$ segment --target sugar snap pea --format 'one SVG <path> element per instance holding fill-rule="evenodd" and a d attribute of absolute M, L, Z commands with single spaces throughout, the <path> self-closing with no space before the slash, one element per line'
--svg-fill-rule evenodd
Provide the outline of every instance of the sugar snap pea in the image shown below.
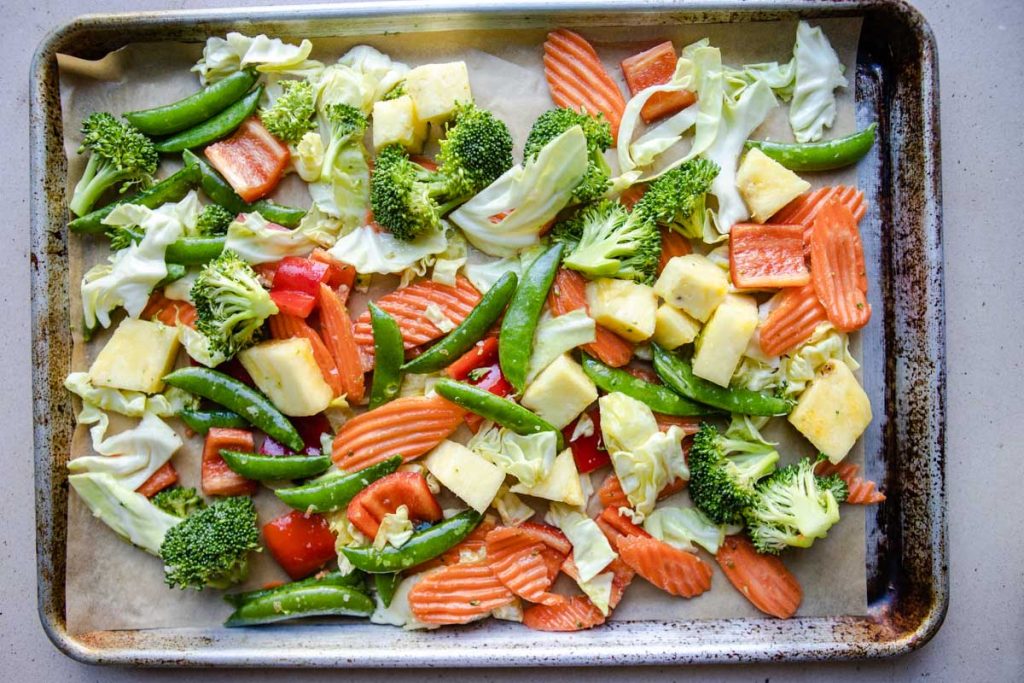
<path fill-rule="evenodd" d="M 198 168 L 185 167 L 141 192 L 126 198 L 121 199 L 69 222 L 68 227 L 74 233 L 104 233 L 109 227 L 102 222 L 116 206 L 130 203 L 154 209 L 166 203 L 180 201 L 194 187 L 199 184 L 201 175 Z"/>
<path fill-rule="evenodd" d="M 368 408 L 373 409 L 390 401 L 398 396 L 401 385 L 401 372 L 404 359 L 404 347 L 402 335 L 399 326 L 392 316 L 371 302 L 368 306 L 369 310 L 374 342 L 374 369 Z"/>
<path fill-rule="evenodd" d="M 584 353 L 582 366 L 585 373 L 599 388 L 607 392 L 620 392 L 644 403 L 654 412 L 674 416 L 697 416 L 713 414 L 717 411 L 713 408 L 687 400 L 666 386 L 654 384 L 634 376 L 623 370 L 607 366 Z"/>
<path fill-rule="evenodd" d="M 267 220 L 285 227 L 293 228 L 297 226 L 306 212 L 302 209 L 280 205 L 268 200 L 260 200 L 250 204 L 237 195 L 228 182 L 202 158 L 189 150 L 184 150 L 183 160 L 187 168 L 197 168 L 199 173 L 197 180 L 206 195 L 215 202 L 234 214 L 258 212 Z"/>
<path fill-rule="evenodd" d="M 218 257 L 223 251 L 226 240 L 225 236 L 212 236 L 208 237 L 186 237 L 169 244 L 165 251 L 165 260 L 168 264 L 197 265 L 204 264 Z M 134 242 L 140 242 L 145 233 L 138 228 L 123 228 L 131 236 Z"/>
<path fill-rule="evenodd" d="M 398 586 L 401 582 L 402 576 L 400 572 L 388 574 L 374 574 L 373 577 L 377 594 L 385 607 L 389 607 L 391 603 Z"/>
<path fill-rule="evenodd" d="M 506 427 L 519 434 L 528 435 L 544 431 L 552 431 L 556 434 L 558 451 L 564 449 L 564 439 L 561 431 L 529 410 L 512 401 L 471 385 L 446 378 L 442 378 L 434 385 L 434 389 L 438 394 L 472 412 Z"/>
<path fill-rule="evenodd" d="M 541 254 L 527 269 L 517 287 L 503 319 L 499 336 L 499 363 L 506 380 L 519 392 L 524 391 L 529 361 L 532 351 L 534 334 L 543 306 L 561 260 L 564 245 L 559 243 Z"/>
<path fill-rule="evenodd" d="M 323 473 L 333 464 L 329 455 L 311 456 L 306 455 L 276 456 L 221 449 L 220 454 L 230 469 L 246 478 L 258 481 L 300 479 Z"/>
<path fill-rule="evenodd" d="M 246 69 L 234 73 L 219 81 L 187 97 L 172 103 L 149 109 L 125 113 L 123 117 L 146 135 L 160 136 L 172 134 L 202 123 L 222 111 L 245 95 L 258 79 L 257 71 L 250 69 Z"/>
<path fill-rule="evenodd" d="M 166 265 L 167 275 L 153 286 L 153 290 L 162 288 L 184 277 L 187 271 L 184 265 L 173 263 L 167 263 Z"/>
<path fill-rule="evenodd" d="M 811 143 L 785 143 L 751 140 L 745 142 L 746 148 L 756 148 L 788 169 L 795 171 L 820 171 L 836 169 L 854 164 L 866 155 L 875 142 L 877 123 L 872 123 L 862 131 L 837 139 Z"/>
<path fill-rule="evenodd" d="M 374 612 L 375 605 L 370 597 L 352 587 L 320 584 L 298 585 L 285 584 L 265 595 L 245 601 L 230 615 L 224 625 L 229 627 L 252 626 L 311 616 L 367 616 Z"/>
<path fill-rule="evenodd" d="M 212 428 L 242 428 L 248 426 L 248 422 L 240 416 L 230 411 L 224 410 L 204 410 L 182 409 L 178 414 L 179 418 L 191 429 L 195 432 L 205 434 Z"/>
<path fill-rule="evenodd" d="M 263 91 L 263 86 L 259 85 L 248 94 L 214 116 L 195 126 L 182 131 L 153 145 L 159 153 L 173 153 L 205 145 L 227 136 L 240 126 L 255 110 Z"/>
<path fill-rule="evenodd" d="M 399 548 L 388 545 L 381 549 L 377 549 L 372 546 L 342 548 L 342 554 L 357 568 L 371 574 L 389 574 L 415 566 L 440 555 L 454 546 L 466 537 L 477 526 L 481 519 L 481 514 L 473 510 L 467 510 L 421 531 L 414 533 L 408 541 Z"/>
<path fill-rule="evenodd" d="M 332 469 L 322 476 L 296 487 L 276 489 L 275 496 L 294 509 L 305 512 L 327 512 L 340 509 L 346 506 L 355 495 L 371 483 L 384 476 L 395 472 L 403 461 L 402 456 L 397 455 L 357 472 L 345 472 L 339 469 Z"/>
<path fill-rule="evenodd" d="M 365 593 L 366 576 L 363 572 L 356 570 L 344 575 L 339 571 L 333 571 L 292 582 L 272 588 L 252 590 L 243 592 L 227 594 L 223 596 L 224 600 L 233 606 L 237 607 L 248 601 L 254 600 L 274 593 L 287 586 L 293 588 L 315 585 L 350 587 Z"/>

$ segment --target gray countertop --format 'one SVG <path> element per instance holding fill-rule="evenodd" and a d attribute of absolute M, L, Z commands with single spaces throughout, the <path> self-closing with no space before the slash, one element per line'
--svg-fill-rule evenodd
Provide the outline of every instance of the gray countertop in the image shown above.
<path fill-rule="evenodd" d="M 1020 488 L 1023 473 L 1019 430 L 1024 422 L 1024 401 L 1020 401 L 1024 304 L 1019 280 L 1024 272 L 1024 232 L 1019 212 L 1024 157 L 1024 3 L 1019 0 L 915 0 L 938 37 L 941 79 L 948 345 L 948 443 L 947 480 L 951 558 L 951 604 L 945 624 L 931 644 L 901 659 L 832 665 L 804 664 L 682 669 L 536 671 L 529 678 L 567 681 L 603 679 L 696 680 L 902 680 L 919 677 L 945 681 L 1019 681 L 1024 668 L 1024 544 L 1021 540 Z M 0 272 L 0 300 L 7 307 L 9 327 L 0 329 L 0 345 L 5 351 L 0 409 L 8 424 L 0 490 L 0 670 L 5 680 L 38 681 L 136 680 L 140 671 L 87 667 L 62 656 L 46 639 L 36 613 L 34 524 L 31 445 L 29 293 L 28 79 L 31 54 L 47 31 L 82 12 L 188 8 L 248 4 L 232 0 L 2 0 L 4 57 L 0 71 L 0 119 L 12 127 L 0 140 L 4 194 L 10 199 L 0 237 L 7 264 Z M 330 672 L 154 672 L 144 673 L 153 680 L 329 680 L 340 676 Z M 355 680 L 454 680 L 457 673 L 431 672 L 359 672 Z M 462 674 L 469 681 L 521 679 L 525 672 L 491 670 Z"/>

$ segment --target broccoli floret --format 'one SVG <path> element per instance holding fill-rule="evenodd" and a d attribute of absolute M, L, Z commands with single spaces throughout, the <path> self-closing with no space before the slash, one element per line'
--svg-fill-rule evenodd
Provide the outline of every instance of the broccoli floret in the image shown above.
<path fill-rule="evenodd" d="M 204 207 L 199 217 L 195 229 L 195 234 L 199 236 L 217 236 L 226 234 L 228 227 L 235 219 L 236 215 L 219 205 L 215 204 L 211 204 Z"/>
<path fill-rule="evenodd" d="M 437 159 L 439 165 L 438 172 L 449 180 L 447 191 L 449 203 L 453 201 L 461 203 L 488 186 L 513 166 L 512 150 L 513 141 L 506 124 L 489 112 L 471 103 L 459 105 L 440 143 L 440 149 Z"/>
<path fill-rule="evenodd" d="M 570 219 L 560 223 L 553 229 L 553 238 L 567 245 L 568 252 L 564 260 L 565 266 L 593 277 L 611 277 L 634 280 L 647 284 L 654 282 L 661 251 L 661 237 L 655 223 L 641 214 L 631 212 L 617 201 L 604 200 L 583 209 Z"/>
<path fill-rule="evenodd" d="M 315 91 L 313 85 L 307 81 L 287 80 L 282 82 L 283 91 L 270 108 L 261 110 L 259 115 L 263 124 L 270 133 L 284 142 L 295 145 L 303 135 L 314 127 L 315 101 Z"/>
<path fill-rule="evenodd" d="M 160 554 L 165 566 L 165 582 L 172 587 L 201 589 L 208 587 L 223 589 L 244 580 L 248 573 L 248 552 L 258 548 L 259 534 L 256 511 L 252 500 L 247 497 L 228 497 L 196 512 L 168 531 L 160 549 Z"/>
<path fill-rule="evenodd" d="M 393 100 L 403 96 L 406 94 L 406 85 L 404 80 L 399 82 L 386 93 L 381 99 L 385 101 Z"/>
<path fill-rule="evenodd" d="M 151 498 L 151 502 L 165 512 L 183 518 L 187 517 L 200 510 L 205 509 L 206 503 L 199 495 L 195 488 L 186 488 L 176 486 L 162 490 Z"/>
<path fill-rule="evenodd" d="M 158 165 L 158 155 L 151 140 L 127 121 L 120 120 L 108 113 L 92 113 L 85 119 L 82 126 L 83 142 L 78 153 L 88 150 L 91 154 L 82 177 L 76 186 L 69 207 L 77 217 L 88 213 L 107 189 L 119 185 L 119 191 L 124 192 L 133 186 L 150 184 Z"/>
<path fill-rule="evenodd" d="M 197 329 L 208 339 L 212 353 L 221 352 L 227 359 L 256 341 L 266 318 L 277 313 L 278 309 L 268 293 L 262 286 L 255 271 L 233 251 L 225 250 L 218 258 L 208 263 L 201 271 L 191 289 L 191 295 L 197 311 Z"/>
<path fill-rule="evenodd" d="M 129 228 L 124 226 L 111 226 L 106 231 L 106 235 L 110 241 L 110 249 L 115 252 L 127 248 L 131 245 L 140 241 L 143 234 L 142 230 Z"/>
<path fill-rule="evenodd" d="M 718 165 L 710 160 L 699 158 L 689 161 L 667 172 L 654 181 L 634 207 L 633 211 L 643 213 L 659 224 L 671 228 L 692 239 L 702 238 L 703 229 L 705 197 L 719 171 Z"/>
<path fill-rule="evenodd" d="M 576 203 L 589 203 L 602 197 L 610 186 L 610 169 L 602 153 L 613 145 L 613 138 L 610 125 L 603 115 L 593 116 L 566 108 L 556 108 L 544 112 L 534 123 L 528 135 L 524 149 L 524 155 L 527 159 L 535 157 L 546 144 L 560 135 L 570 128 L 577 125 L 582 128 L 587 141 L 589 160 L 587 172 L 573 193 L 573 198 Z"/>
<path fill-rule="evenodd" d="M 690 494 L 695 506 L 716 524 L 738 523 L 742 520 L 744 511 L 754 502 L 756 482 L 770 473 L 778 460 L 779 454 L 770 445 L 724 437 L 712 424 L 704 423 L 694 438 L 688 459 L 691 476 L 689 484 Z"/>
<path fill-rule="evenodd" d="M 383 148 L 377 155 L 371 182 L 371 205 L 375 221 L 401 240 L 413 240 L 416 236 L 439 229 L 442 216 L 441 208 L 433 198 L 445 195 L 447 185 L 444 178 L 411 161 L 401 145 L 390 145 Z"/>
<path fill-rule="evenodd" d="M 819 477 L 814 474 L 814 461 L 804 458 L 798 463 L 781 468 L 756 485 L 752 503 L 745 513 L 748 530 L 756 548 L 760 553 L 777 554 L 788 546 L 809 548 L 817 538 L 824 538 L 828 530 L 840 519 L 839 504 L 847 496 L 846 486 L 838 476 Z"/>
<path fill-rule="evenodd" d="M 366 116 L 358 109 L 348 104 L 331 104 L 326 107 L 325 114 L 330 130 L 330 141 L 325 150 L 321 171 L 321 181 L 330 181 L 334 174 L 335 161 L 354 141 L 360 144 L 368 123 Z"/>

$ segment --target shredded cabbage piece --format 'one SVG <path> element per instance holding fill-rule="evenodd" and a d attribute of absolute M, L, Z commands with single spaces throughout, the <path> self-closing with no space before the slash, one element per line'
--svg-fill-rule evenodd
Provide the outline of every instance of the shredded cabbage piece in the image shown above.
<path fill-rule="evenodd" d="M 644 530 L 656 538 L 681 550 L 696 553 L 695 543 L 714 555 L 719 547 L 724 541 L 726 530 L 725 526 L 716 525 L 701 512 L 693 507 L 673 507 L 669 506 L 657 509 L 650 513 L 644 521 Z"/>
<path fill-rule="evenodd" d="M 596 323 L 587 313 L 585 309 L 581 308 L 560 316 L 552 316 L 546 311 L 539 322 L 535 331 L 533 349 L 528 365 L 526 381 L 528 386 L 540 373 L 559 357 L 577 347 L 594 341 L 596 337 Z"/>
<path fill-rule="evenodd" d="M 497 466 L 528 488 L 532 488 L 547 477 L 551 472 L 557 452 L 557 436 L 549 430 L 526 435 L 520 435 L 506 428 L 493 426 L 480 430 L 467 444 L 468 448 Z"/>
<path fill-rule="evenodd" d="M 328 252 L 341 262 L 351 265 L 360 273 L 373 273 L 382 274 L 399 273 L 415 266 L 422 260 L 445 251 L 448 241 L 444 230 L 424 234 L 411 241 L 403 241 L 396 239 L 390 232 L 378 232 L 369 226 L 362 226 L 341 237 Z M 426 272 L 425 268 L 419 275 Z"/>
<path fill-rule="evenodd" d="M 848 82 L 843 73 L 844 69 L 835 51 L 820 27 L 812 27 L 802 20 L 798 25 L 794 50 L 795 76 L 789 120 L 797 142 L 811 142 L 821 139 L 824 128 L 833 126 L 836 115 L 835 89 L 848 87 Z"/>
<path fill-rule="evenodd" d="M 109 420 L 106 414 L 98 410 L 83 410 L 79 423 L 94 425 L 90 430 L 93 450 L 100 455 L 76 457 L 68 463 L 68 470 L 74 473 L 92 472 L 109 474 L 122 485 L 133 491 L 143 484 L 157 470 L 164 465 L 183 444 L 178 434 L 153 413 L 145 413 L 138 425 L 106 438 Z"/>
<path fill-rule="evenodd" d="M 287 256 L 306 256 L 318 245 L 307 233 L 296 230 L 283 229 L 269 222 L 258 212 L 244 214 L 244 220 L 236 220 L 229 225 L 225 242 L 225 249 L 234 251 L 244 260 L 252 264 L 258 264 L 278 261 Z"/>
<path fill-rule="evenodd" d="M 202 57 L 191 70 L 200 74 L 200 81 L 205 85 L 218 81 L 250 65 L 255 65 L 258 71 L 266 73 L 278 72 L 297 73 L 316 70 L 323 65 L 313 60 L 308 60 L 313 46 L 310 40 L 304 40 L 297 46 L 288 44 L 277 38 L 272 39 L 263 34 L 253 37 L 246 36 L 237 32 L 229 32 L 225 38 L 211 37 L 207 40 Z"/>

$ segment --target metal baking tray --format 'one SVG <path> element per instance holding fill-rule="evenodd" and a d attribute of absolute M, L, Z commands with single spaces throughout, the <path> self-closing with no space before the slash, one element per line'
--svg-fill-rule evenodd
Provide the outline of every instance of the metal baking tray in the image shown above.
<path fill-rule="evenodd" d="M 899 655 L 924 645 L 939 629 L 949 603 L 944 479 L 945 435 L 945 349 L 937 58 L 933 35 L 919 12 L 899 0 L 792 0 L 780 3 L 713 0 L 707 2 L 510 0 L 494 6 L 463 0 L 433 2 L 399 2 L 86 16 L 58 28 L 39 46 L 32 65 L 31 101 L 33 390 L 39 613 L 45 630 L 59 650 L 84 662 L 176 666 L 442 667 L 672 664 L 782 660 L 832 660 Z M 565 634 L 532 632 L 514 624 L 494 622 L 424 633 L 355 623 L 328 625 L 297 624 L 257 629 L 165 629 L 92 632 L 73 636 L 67 633 L 64 614 L 67 485 L 65 467 L 74 421 L 69 397 L 62 387 L 71 354 L 65 188 L 66 161 L 62 141 L 57 52 L 94 60 L 131 42 L 196 41 L 231 30 L 287 36 L 371 35 L 397 31 L 480 30 L 739 22 L 839 16 L 864 17 L 857 64 L 858 122 L 879 121 L 879 143 L 860 167 L 859 183 L 871 207 L 862 225 L 872 291 L 871 304 L 884 324 L 871 326 L 863 335 L 865 385 L 877 415 L 865 438 L 867 474 L 885 484 L 888 502 L 870 509 L 867 520 L 868 614 L 864 617 L 614 622 L 593 631 Z"/>

